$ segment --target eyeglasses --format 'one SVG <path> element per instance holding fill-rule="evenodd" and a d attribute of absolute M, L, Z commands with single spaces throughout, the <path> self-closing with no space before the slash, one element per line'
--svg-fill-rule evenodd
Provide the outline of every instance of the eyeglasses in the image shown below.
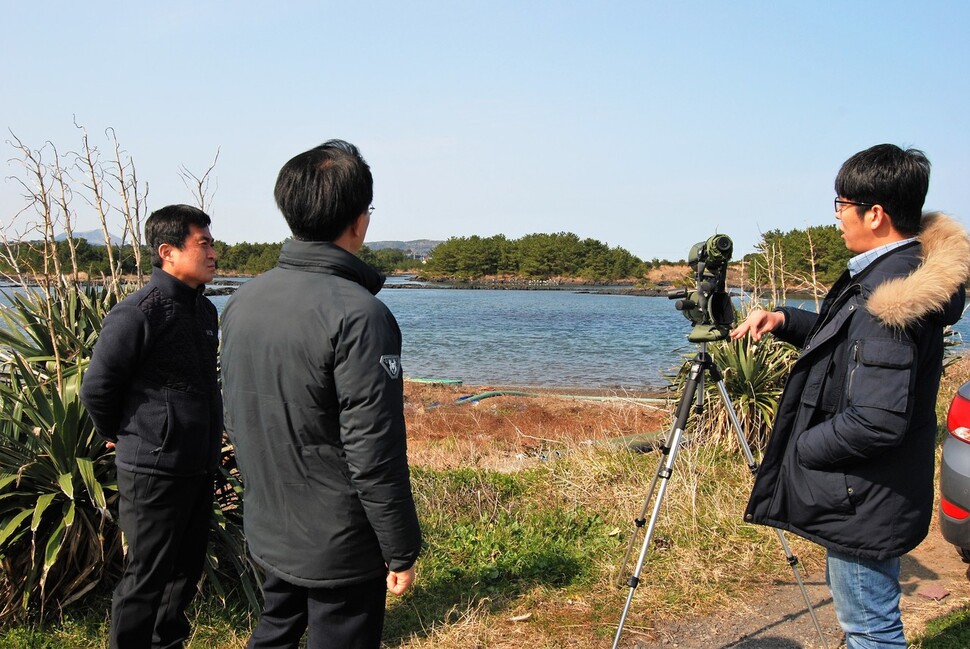
<path fill-rule="evenodd" d="M 368 207 L 367 212 L 369 216 L 372 215 L 375 209 L 373 205 L 372 205 Z"/>
<path fill-rule="evenodd" d="M 872 207 L 875 205 L 873 204 L 840 199 L 835 197 L 834 202 L 834 207 L 835 213 L 841 213 L 846 207 L 851 206 Z"/>

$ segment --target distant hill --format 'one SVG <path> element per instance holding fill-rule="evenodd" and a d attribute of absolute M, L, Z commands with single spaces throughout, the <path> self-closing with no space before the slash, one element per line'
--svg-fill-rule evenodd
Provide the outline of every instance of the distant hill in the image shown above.
<path fill-rule="evenodd" d="M 412 255 L 422 257 L 427 257 L 431 250 L 443 241 L 437 240 L 419 239 L 408 241 L 387 241 L 365 242 L 365 245 L 372 250 L 390 249 L 410 250 Z"/>
<path fill-rule="evenodd" d="M 104 237 L 102 231 L 98 230 L 90 230 L 81 232 L 73 231 L 73 239 L 84 239 L 92 246 L 104 246 Z M 109 233 L 109 238 L 113 246 L 120 246 L 122 242 L 121 238 L 113 234 Z M 61 233 L 55 237 L 55 240 L 62 241 L 67 238 L 67 233 Z"/>

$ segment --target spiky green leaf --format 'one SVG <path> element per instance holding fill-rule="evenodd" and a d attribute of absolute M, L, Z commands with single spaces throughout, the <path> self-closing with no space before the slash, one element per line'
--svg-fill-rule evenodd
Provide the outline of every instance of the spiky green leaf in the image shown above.
<path fill-rule="evenodd" d="M 57 482 L 62 492 L 72 500 L 74 499 L 74 490 L 73 475 L 70 473 L 63 473 L 58 477 Z"/>
<path fill-rule="evenodd" d="M 36 532 L 40 525 L 45 511 L 58 495 L 57 493 L 48 493 L 38 497 L 35 505 L 30 528 L 32 532 Z"/>
<path fill-rule="evenodd" d="M 104 490 L 95 473 L 94 464 L 91 459 L 84 457 L 77 457 L 76 461 L 80 475 L 92 502 L 103 512 L 106 508 L 106 500 L 104 494 Z"/>

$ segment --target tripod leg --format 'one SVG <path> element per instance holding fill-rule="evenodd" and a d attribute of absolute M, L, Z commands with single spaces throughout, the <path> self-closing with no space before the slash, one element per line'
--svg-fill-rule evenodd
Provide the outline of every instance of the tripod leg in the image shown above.
<path fill-rule="evenodd" d="M 669 438 L 665 455 L 661 460 L 657 473 L 651 485 L 652 492 L 655 484 L 659 484 L 659 488 L 636 566 L 627 583 L 630 588 L 614 640 L 613 649 L 618 648 L 626 620 L 645 560 L 673 468 L 680 442 L 688 420 L 691 407 L 700 377 L 704 370 L 704 364 L 698 358 L 692 365 L 682 398 L 678 405 L 677 416 Z M 644 503 L 644 514 L 646 509 L 646 502 Z"/>
<path fill-rule="evenodd" d="M 657 484 L 671 449 L 676 429 L 672 428 L 668 434 L 666 440 L 661 448 L 662 453 L 659 459 L 657 469 L 654 474 L 641 508 L 639 515 L 634 521 L 635 526 L 624 555 L 617 572 L 617 587 L 629 582 L 624 577 L 636 543 L 646 522 L 646 514 L 656 489 Z"/>
<path fill-rule="evenodd" d="M 828 649 L 828 644 L 820 624 L 798 567 L 799 561 L 792 552 L 783 532 L 779 529 L 773 528 L 776 533 L 806 604 L 809 613 L 823 646 Z M 722 378 L 718 378 L 717 385 L 721 397 L 732 424 L 737 434 L 739 444 L 746 457 L 748 465 L 754 475 L 758 467 L 737 416 Z"/>

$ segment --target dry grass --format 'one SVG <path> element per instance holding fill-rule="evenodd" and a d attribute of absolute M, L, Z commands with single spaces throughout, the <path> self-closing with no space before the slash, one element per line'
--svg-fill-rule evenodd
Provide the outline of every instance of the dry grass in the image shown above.
<path fill-rule="evenodd" d="M 686 264 L 663 264 L 658 267 L 652 268 L 646 273 L 646 280 L 648 284 L 664 286 L 682 287 L 693 286 L 695 282 L 694 271 Z M 729 286 L 738 286 L 742 285 L 741 265 L 736 263 L 728 265 L 727 282 Z"/>
<path fill-rule="evenodd" d="M 685 264 L 663 264 L 657 267 L 652 268 L 647 272 L 646 277 L 647 281 L 652 284 L 661 285 L 686 286 L 693 279 L 692 272 L 689 266 Z"/>
<path fill-rule="evenodd" d="M 662 431 L 668 426 L 670 409 L 666 406 L 632 401 L 644 395 L 608 393 L 581 396 L 615 397 L 615 401 L 598 401 L 550 396 L 495 396 L 475 402 L 458 401 L 462 397 L 502 390 L 486 386 L 470 388 L 414 383 L 405 386 L 405 414 L 408 428 L 409 458 L 412 465 L 434 469 L 477 468 L 505 471 L 520 470 L 561 453 L 570 446 L 614 439 L 623 436 Z"/>

